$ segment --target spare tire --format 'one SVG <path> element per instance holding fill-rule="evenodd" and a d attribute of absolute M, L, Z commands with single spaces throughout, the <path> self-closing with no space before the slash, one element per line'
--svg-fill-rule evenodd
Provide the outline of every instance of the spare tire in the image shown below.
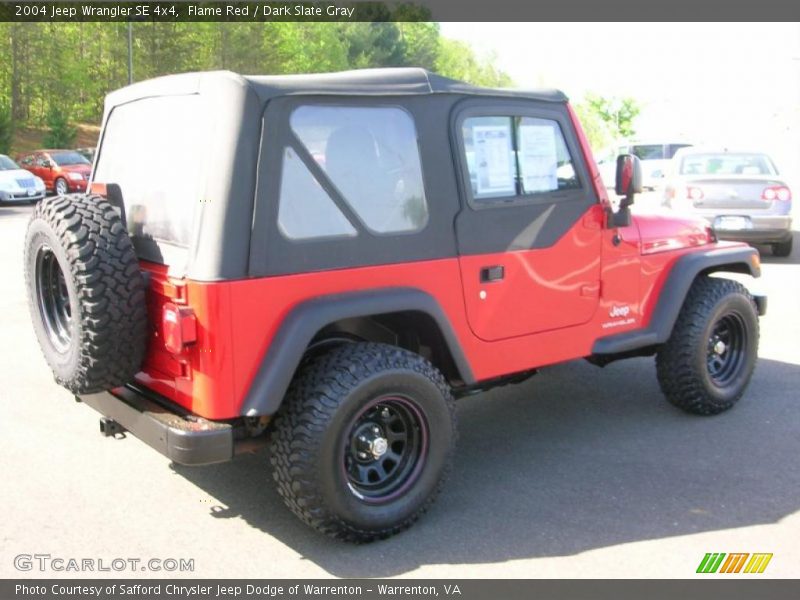
<path fill-rule="evenodd" d="M 36 205 L 28 225 L 25 243 L 24 266 L 29 307 L 37 338 L 57 383 L 77 394 L 93 393 L 117 387 L 131 380 L 140 368 L 146 347 L 147 327 L 145 284 L 132 243 L 115 208 L 103 197 L 92 195 L 70 195 L 46 198 Z"/>

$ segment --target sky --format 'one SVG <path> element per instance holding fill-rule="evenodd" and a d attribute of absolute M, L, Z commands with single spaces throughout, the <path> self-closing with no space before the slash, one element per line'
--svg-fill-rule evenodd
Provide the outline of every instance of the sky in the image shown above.
<path fill-rule="evenodd" d="M 442 35 L 468 42 L 481 54 L 494 57 L 497 65 L 509 74 L 518 87 L 556 87 L 578 102 L 589 91 L 608 97 L 633 96 L 643 108 L 637 123 L 637 137 L 669 141 L 674 139 L 704 144 L 761 149 L 772 153 L 784 171 L 800 172 L 800 23 L 771 23 L 441 23 Z"/>

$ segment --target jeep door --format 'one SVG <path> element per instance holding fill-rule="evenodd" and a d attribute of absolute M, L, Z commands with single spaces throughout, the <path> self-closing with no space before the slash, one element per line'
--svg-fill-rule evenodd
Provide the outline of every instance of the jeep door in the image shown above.
<path fill-rule="evenodd" d="M 451 132 L 462 189 L 462 208 L 455 221 L 467 318 L 476 337 L 491 341 L 579 325 L 589 321 L 599 304 L 603 212 L 592 188 L 565 104 L 549 102 L 469 99 L 456 106 L 451 121 Z"/>

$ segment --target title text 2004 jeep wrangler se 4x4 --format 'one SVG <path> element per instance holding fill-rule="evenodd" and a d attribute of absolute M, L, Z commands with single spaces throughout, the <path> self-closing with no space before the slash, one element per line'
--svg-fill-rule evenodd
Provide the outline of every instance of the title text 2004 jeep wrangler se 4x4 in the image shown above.
<path fill-rule="evenodd" d="M 668 400 L 684 410 L 705 415 L 727 410 L 742 396 L 754 368 L 764 298 L 752 296 L 737 282 L 709 275 L 724 270 L 759 276 L 758 253 L 743 244 L 718 243 L 709 228 L 691 220 L 630 216 L 629 205 L 640 185 L 636 158 L 618 158 L 617 192 L 625 198 L 613 212 L 578 121 L 561 93 L 480 89 L 414 68 L 300 76 L 242 77 L 225 72 L 172 76 L 136 84 L 108 95 L 91 194 L 50 198 L 38 204 L 28 227 L 24 263 L 35 332 L 57 381 L 102 414 L 105 433 L 127 430 L 180 464 L 206 464 L 229 460 L 248 438 L 270 430 L 272 465 L 279 492 L 291 510 L 311 526 L 339 538 L 364 542 L 407 528 L 432 502 L 450 462 L 455 436 L 454 397 L 524 378 L 543 366 L 582 357 L 600 365 L 622 357 L 655 355 L 658 379 Z"/>

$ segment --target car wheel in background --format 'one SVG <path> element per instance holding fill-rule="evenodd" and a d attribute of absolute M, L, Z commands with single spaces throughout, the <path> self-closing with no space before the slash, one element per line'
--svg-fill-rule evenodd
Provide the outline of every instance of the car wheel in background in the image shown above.
<path fill-rule="evenodd" d="M 772 252 L 774 256 L 779 257 L 787 257 L 791 255 L 793 247 L 793 237 L 789 237 L 788 241 L 772 244 Z"/>
<path fill-rule="evenodd" d="M 61 178 L 57 178 L 54 184 L 54 190 L 56 195 L 66 195 L 69 191 L 67 183 L 65 179 Z"/>

